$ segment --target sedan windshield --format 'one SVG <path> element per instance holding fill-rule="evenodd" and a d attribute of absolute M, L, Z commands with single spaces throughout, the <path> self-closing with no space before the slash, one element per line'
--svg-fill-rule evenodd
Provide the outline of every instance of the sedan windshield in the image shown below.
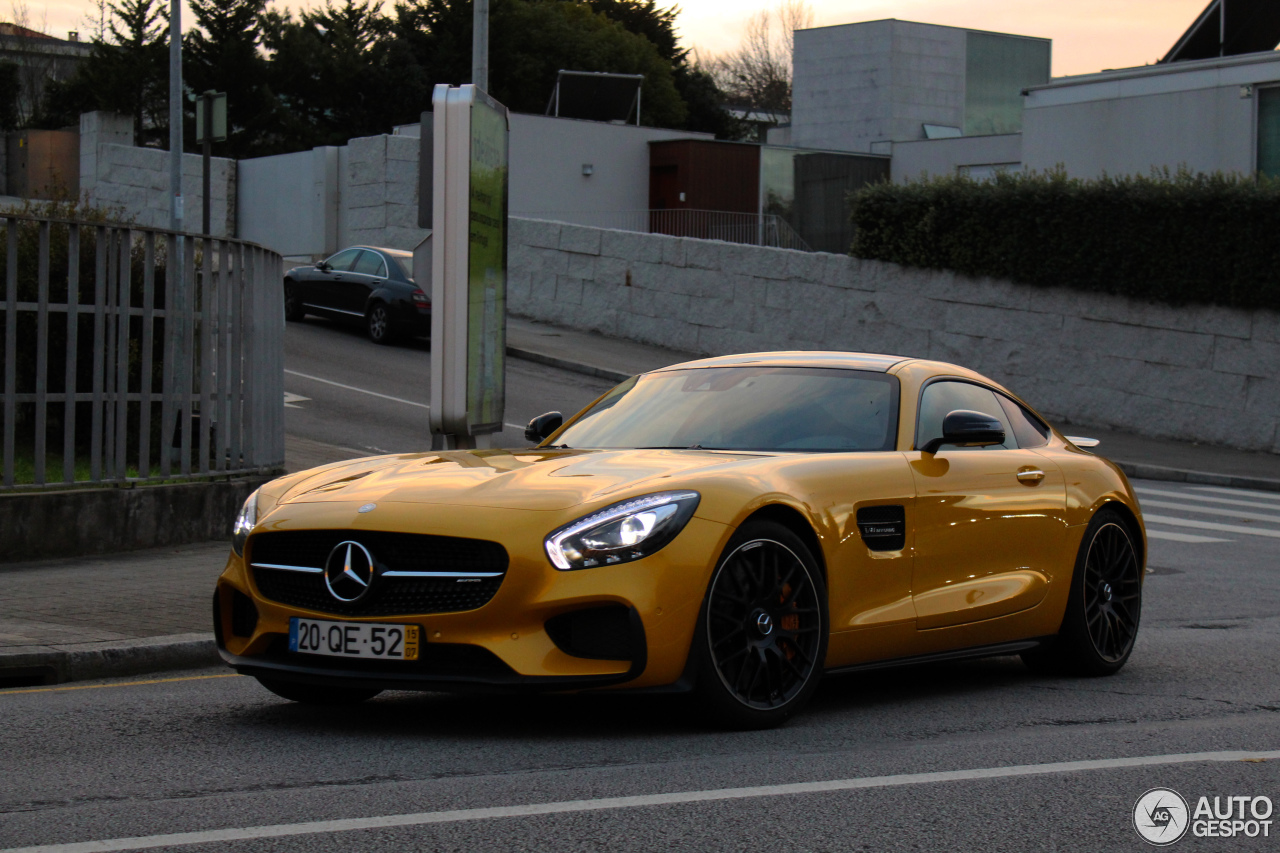
<path fill-rule="evenodd" d="M 665 371 L 636 377 L 618 386 L 554 439 L 556 444 L 576 448 L 677 448 L 768 451 L 844 452 L 893 450 L 896 442 L 898 379 L 884 374 L 846 369 L 748 366 Z"/>

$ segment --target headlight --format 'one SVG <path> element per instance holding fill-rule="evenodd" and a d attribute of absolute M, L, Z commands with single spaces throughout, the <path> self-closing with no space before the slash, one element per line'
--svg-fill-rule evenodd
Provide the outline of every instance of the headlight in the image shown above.
<path fill-rule="evenodd" d="M 257 523 L 258 493 L 256 489 L 246 500 L 234 523 L 232 541 L 232 547 L 237 556 L 243 556 L 244 548 L 248 535 Z"/>
<path fill-rule="evenodd" d="M 584 569 L 636 560 L 653 553 L 665 546 L 682 530 L 695 511 L 700 499 L 699 493 L 686 491 L 659 493 L 615 504 L 555 531 L 546 538 L 545 549 L 552 563 L 560 570 Z"/>

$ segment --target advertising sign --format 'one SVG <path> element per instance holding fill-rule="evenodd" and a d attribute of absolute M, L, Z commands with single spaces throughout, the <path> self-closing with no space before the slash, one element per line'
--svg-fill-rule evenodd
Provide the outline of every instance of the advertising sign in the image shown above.
<path fill-rule="evenodd" d="M 502 430 L 505 394 L 506 239 L 508 184 L 508 121 L 506 108 L 472 85 L 451 88 L 440 84 L 433 95 L 432 196 L 432 357 L 431 424 L 433 433 L 447 437 L 455 447 L 486 446 L 476 438 Z"/>

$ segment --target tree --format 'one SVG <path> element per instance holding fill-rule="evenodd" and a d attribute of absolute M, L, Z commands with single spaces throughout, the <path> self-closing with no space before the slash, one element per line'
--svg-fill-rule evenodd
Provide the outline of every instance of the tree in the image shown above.
<path fill-rule="evenodd" d="M 221 154 L 238 159 L 276 152 L 279 147 L 281 129 L 276 100 L 266 83 L 269 70 L 267 59 L 258 51 L 262 35 L 262 14 L 267 0 L 189 0 L 197 28 L 185 34 L 184 61 L 184 83 L 195 93 L 213 90 L 227 93 L 228 137 Z M 194 104 L 188 104 L 187 143 L 194 145 Z"/>
<path fill-rule="evenodd" d="M 789 113 L 791 108 L 791 82 L 794 51 L 794 30 L 812 26 L 813 11 L 804 0 L 778 0 L 775 8 L 762 10 L 747 20 L 745 39 L 735 51 L 713 58 L 708 64 L 709 71 L 720 89 L 728 95 L 730 105 L 754 111 Z"/>
<path fill-rule="evenodd" d="M 490 91 L 513 111 L 543 113 L 560 69 L 643 74 L 642 122 L 656 126 L 681 127 L 689 112 L 675 88 L 672 65 L 651 41 L 576 0 L 492 0 L 490 22 Z M 472 13 L 468 0 L 407 0 L 397 4 L 392 35 L 408 44 L 429 83 L 462 83 L 470 81 Z"/>
<path fill-rule="evenodd" d="M 80 113 L 95 110 L 106 110 L 132 116 L 135 145 L 158 144 L 167 138 L 167 7 L 163 0 L 120 0 L 103 6 L 109 13 L 103 25 L 101 37 L 95 36 L 93 50 L 68 80 L 52 83 L 47 87 L 41 109 L 32 124 L 44 127 L 59 127 L 76 124 Z"/>

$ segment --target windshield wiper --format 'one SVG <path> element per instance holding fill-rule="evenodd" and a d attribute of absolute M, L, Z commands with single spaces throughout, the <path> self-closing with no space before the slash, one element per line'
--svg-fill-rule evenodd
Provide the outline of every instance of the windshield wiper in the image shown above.
<path fill-rule="evenodd" d="M 718 450 L 723 448 L 708 448 L 698 444 L 692 444 L 694 445 L 682 446 L 641 446 L 634 449 L 678 449 L 701 450 Z"/>

